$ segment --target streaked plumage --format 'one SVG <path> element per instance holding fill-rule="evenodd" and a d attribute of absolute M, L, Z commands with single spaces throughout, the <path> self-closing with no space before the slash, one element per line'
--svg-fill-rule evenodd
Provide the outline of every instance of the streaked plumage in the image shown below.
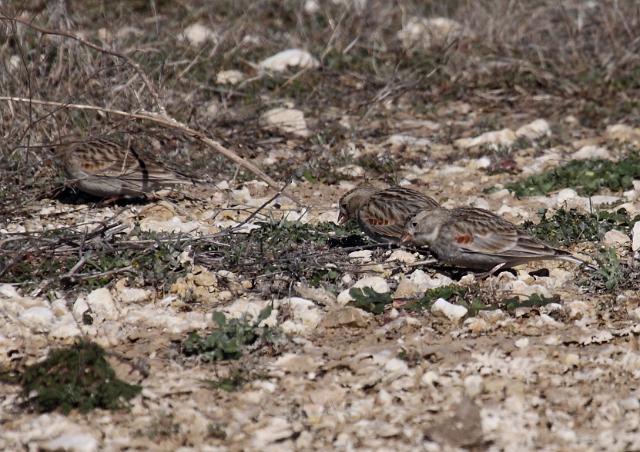
<path fill-rule="evenodd" d="M 169 169 L 149 156 L 143 156 L 131 147 L 126 147 L 109 140 L 97 138 L 90 138 L 85 140 L 77 140 L 56 148 L 56 152 L 71 185 L 79 190 L 92 195 L 105 198 L 114 197 L 141 197 L 146 194 L 165 187 L 180 184 L 188 184 L 192 182 L 189 177 Z"/>
<path fill-rule="evenodd" d="M 501 268 L 507 268 L 535 260 L 562 259 L 580 263 L 585 262 L 573 256 L 569 252 L 551 247 L 521 231 L 513 224 L 487 210 L 475 208 L 464 207 L 452 209 L 439 208 L 421 212 L 408 221 L 401 241 L 417 246 L 426 246 L 443 262 L 460 267 L 481 270 L 490 270 L 502 264 Z"/>
<path fill-rule="evenodd" d="M 438 203 L 433 199 L 415 190 L 397 186 L 381 189 L 368 185 L 361 185 L 343 195 L 339 202 L 340 208 L 339 222 L 343 223 L 350 219 L 356 220 L 363 231 L 370 237 L 379 242 L 398 242 L 403 232 L 406 222 L 419 211 L 431 209 L 438 207 Z"/>

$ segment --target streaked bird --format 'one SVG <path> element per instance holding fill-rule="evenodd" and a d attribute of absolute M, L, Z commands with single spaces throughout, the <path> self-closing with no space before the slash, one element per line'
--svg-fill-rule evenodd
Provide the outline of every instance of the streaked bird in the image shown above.
<path fill-rule="evenodd" d="M 56 154 L 67 177 L 70 185 L 80 191 L 102 198 L 118 198 L 122 197 L 133 198 L 142 197 L 149 193 L 163 188 L 180 184 L 190 184 L 194 182 L 189 176 L 170 169 L 148 155 L 144 156 L 130 146 L 125 146 L 109 140 L 100 138 L 77 139 L 64 145 L 56 146 Z"/>
<path fill-rule="evenodd" d="M 590 265 L 566 251 L 552 247 L 519 230 L 514 224 L 484 209 L 465 207 L 451 209 L 439 208 L 420 212 L 408 221 L 401 242 L 420 247 L 426 246 L 444 263 L 464 268 L 493 272 L 501 268 L 508 268 L 534 260 L 560 259 Z"/>
<path fill-rule="evenodd" d="M 343 195 L 339 201 L 340 211 L 338 222 L 342 224 L 351 219 L 356 220 L 361 228 L 366 234 L 377 242 L 388 243 L 398 242 L 404 230 L 406 222 L 419 211 L 432 209 L 440 206 L 435 200 L 416 190 L 395 186 L 382 189 L 365 184 L 359 186 Z"/>

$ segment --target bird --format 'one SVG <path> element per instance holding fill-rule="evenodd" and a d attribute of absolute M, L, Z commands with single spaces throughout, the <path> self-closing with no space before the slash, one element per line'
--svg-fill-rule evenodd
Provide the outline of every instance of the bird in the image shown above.
<path fill-rule="evenodd" d="M 339 200 L 340 213 L 338 223 L 343 224 L 350 220 L 357 221 L 361 229 L 370 237 L 378 243 L 394 243 L 399 242 L 406 223 L 413 215 L 422 210 L 426 211 L 439 207 L 438 202 L 418 191 L 412 189 L 396 186 L 380 189 L 368 184 L 363 184 L 345 193 Z"/>
<path fill-rule="evenodd" d="M 67 177 L 69 184 L 78 190 L 97 197 L 114 199 L 123 198 L 136 198 L 143 197 L 149 193 L 162 188 L 180 184 L 190 184 L 196 181 L 186 175 L 171 169 L 149 156 L 143 156 L 131 146 L 125 146 L 104 138 L 89 138 L 87 139 L 74 139 L 62 145 L 56 146 L 55 153 Z"/>
<path fill-rule="evenodd" d="M 450 209 L 441 207 L 416 213 L 407 223 L 400 242 L 419 247 L 427 247 L 442 262 L 458 267 L 475 270 L 488 271 L 489 275 L 502 268 L 507 269 L 530 261 L 552 259 L 561 259 L 587 265 L 593 269 L 595 267 L 563 250 L 552 247 L 518 229 L 516 225 L 485 209 L 466 207 L 461 207 Z"/>

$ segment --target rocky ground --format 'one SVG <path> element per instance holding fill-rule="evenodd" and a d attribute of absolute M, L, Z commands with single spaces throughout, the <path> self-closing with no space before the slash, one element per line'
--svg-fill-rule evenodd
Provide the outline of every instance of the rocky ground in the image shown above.
<path fill-rule="evenodd" d="M 450 11 L 401 2 L 402 15 L 375 2 L 258 2 L 243 13 L 221 2 L 220 11 L 210 12 L 205 5 L 157 6 L 157 11 L 143 1 L 106 13 L 96 5 L 69 12 L 75 32 L 121 49 L 139 49 L 139 61 L 159 84 L 170 115 L 211 134 L 287 187 L 280 195 L 252 174 L 178 133 L 105 115 L 57 112 L 60 130 L 146 134 L 148 144 L 169 150 L 167 160 L 207 177 L 210 183 L 159 194 L 158 200 L 107 204 L 62 189 L 59 173 L 36 143 L 56 142 L 51 110 L 14 103 L 2 105 L 2 173 L 0 224 L 0 448 L 4 450 L 640 450 L 640 144 L 635 49 L 625 47 L 623 59 L 612 36 L 609 72 L 589 71 L 578 64 L 599 44 L 585 41 L 601 20 L 621 33 L 637 33 L 640 18 L 612 7 L 569 6 L 560 24 L 552 20 L 559 11 L 541 1 L 536 14 L 516 35 L 509 24 L 490 22 L 498 27 L 493 36 L 481 21 L 498 16 L 499 2 L 477 9 L 464 1 Z M 425 252 L 374 247 L 352 225 L 336 226 L 338 197 L 367 177 L 424 191 L 446 205 L 489 208 L 534 234 L 599 265 L 595 272 L 571 263 L 543 261 L 484 279 L 438 265 Z M 102 345 L 118 378 L 142 390 L 119 409 L 44 411 L 23 391 L 25 369 L 81 339 Z M 83 48 L 64 48 L 94 69 L 106 71 L 98 78 L 93 71 L 70 72 L 75 84 L 51 89 L 28 61 L 40 50 L 37 32 L 6 28 L 12 44 L 2 48 L 5 65 L 15 76 L 2 78 L 2 96 L 29 96 L 138 112 L 147 102 L 135 74 Z M 570 27 L 564 65 L 552 60 L 559 50 L 536 40 L 539 51 L 514 58 L 528 34 L 543 29 L 559 40 Z M 533 16 L 533 9 L 507 10 L 504 21 Z M 48 70 L 61 78 L 70 64 L 57 59 Z M 77 91 L 89 73 L 95 92 Z M 165 52 L 163 73 L 151 46 Z M 25 4 L 22 16 L 43 18 Z M 31 91 L 25 87 L 25 74 L 33 76 Z"/>

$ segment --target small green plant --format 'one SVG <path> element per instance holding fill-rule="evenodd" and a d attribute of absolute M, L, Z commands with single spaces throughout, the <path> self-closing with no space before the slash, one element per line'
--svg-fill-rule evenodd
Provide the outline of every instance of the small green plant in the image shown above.
<path fill-rule="evenodd" d="M 319 223 L 314 225 L 297 222 L 283 221 L 279 222 L 268 222 L 258 223 L 261 227 L 252 231 L 248 238 L 260 242 L 265 250 L 270 250 L 274 252 L 280 252 L 290 248 L 296 244 L 301 244 L 310 242 L 318 244 L 325 244 L 331 238 L 337 236 L 350 234 L 351 231 L 342 226 L 329 222 Z"/>
<path fill-rule="evenodd" d="M 116 378 L 115 372 L 105 358 L 105 351 L 99 345 L 89 342 L 80 342 L 70 347 L 52 351 L 44 361 L 28 367 L 22 376 L 23 395 L 34 409 L 39 412 L 47 412 L 59 409 L 64 413 L 77 408 L 84 413 L 96 408 L 109 409 L 123 408 L 123 400 L 129 400 L 141 392 L 141 386 L 131 385 Z"/>
<path fill-rule="evenodd" d="M 271 315 L 272 306 L 268 306 L 260 312 L 256 320 L 252 322 L 250 317 L 245 317 L 238 319 L 229 319 L 221 312 L 214 312 L 212 316 L 218 326 L 216 330 L 204 337 L 195 332 L 190 334 L 182 345 L 182 352 L 188 356 L 201 355 L 203 360 L 208 361 L 234 360 L 240 358 L 247 347 L 257 344 L 259 340 L 265 343 L 274 343 L 278 335 L 278 330 L 268 327 L 259 327 L 260 323 Z"/>
<path fill-rule="evenodd" d="M 405 305 L 405 309 L 419 311 L 430 308 L 431 306 L 437 299 L 442 298 L 449 301 L 459 303 L 468 292 L 468 288 L 455 285 L 450 285 L 427 290 L 423 296 L 419 299 Z"/>
<path fill-rule="evenodd" d="M 333 284 L 337 282 L 340 278 L 340 273 L 336 269 L 330 268 L 325 268 L 314 271 L 311 275 L 309 281 L 311 287 L 317 287 L 322 285 L 323 283 L 328 284 Z"/>
<path fill-rule="evenodd" d="M 576 189 L 582 195 L 592 195 L 605 188 L 615 191 L 627 190 L 631 188 L 633 180 L 640 178 L 640 156 L 634 154 L 616 162 L 605 160 L 575 160 L 557 168 L 539 174 L 533 175 L 521 181 L 506 185 L 506 187 L 520 197 L 525 196 L 544 195 L 552 191 L 568 187 Z"/>
<path fill-rule="evenodd" d="M 466 318 L 477 316 L 480 311 L 490 310 L 494 310 L 502 308 L 510 312 L 519 307 L 528 307 L 543 306 L 550 303 L 560 301 L 560 296 L 555 296 L 550 298 L 546 298 L 538 294 L 533 294 L 528 299 L 520 300 L 518 297 L 510 298 L 493 303 L 488 303 L 480 297 L 478 293 L 467 287 L 463 287 L 455 285 L 441 287 L 428 290 L 422 298 L 406 305 L 406 309 L 413 310 L 420 310 L 429 309 L 434 302 L 440 298 L 446 299 L 450 302 L 463 306 L 468 310 Z"/>
<path fill-rule="evenodd" d="M 595 258 L 598 265 L 598 268 L 596 272 L 596 277 L 603 282 L 605 288 L 609 291 L 611 291 L 617 287 L 623 281 L 624 275 L 624 270 L 620 263 L 619 258 L 615 249 L 610 247 L 604 249 L 599 251 Z"/>
<path fill-rule="evenodd" d="M 551 303 L 558 303 L 562 300 L 559 295 L 555 295 L 551 297 L 546 297 L 540 294 L 536 293 L 531 295 L 527 298 L 522 300 L 518 297 L 514 297 L 506 299 L 501 301 L 500 305 L 504 307 L 508 312 L 513 313 L 517 308 L 537 307 L 541 307 Z"/>
<path fill-rule="evenodd" d="M 635 223 L 640 220 L 640 215 L 631 218 L 625 209 L 619 209 L 615 212 L 599 211 L 592 213 L 581 213 L 574 209 L 569 210 L 559 209 L 552 215 L 548 217 L 546 209 L 540 213 L 540 223 L 525 222 L 522 227 L 533 235 L 549 243 L 561 244 L 566 246 L 583 241 L 600 241 L 607 231 L 614 229 L 629 232 Z"/>
<path fill-rule="evenodd" d="M 355 299 L 347 304 L 377 315 L 383 313 L 386 306 L 392 302 L 392 296 L 388 293 L 379 293 L 370 287 L 365 287 L 361 288 L 351 288 L 349 294 Z"/>
<path fill-rule="evenodd" d="M 477 316 L 480 311 L 487 310 L 494 310 L 498 308 L 498 306 L 486 304 L 478 297 L 474 297 L 469 303 L 463 299 L 458 300 L 458 304 L 467 308 L 466 318 L 473 317 Z"/>

